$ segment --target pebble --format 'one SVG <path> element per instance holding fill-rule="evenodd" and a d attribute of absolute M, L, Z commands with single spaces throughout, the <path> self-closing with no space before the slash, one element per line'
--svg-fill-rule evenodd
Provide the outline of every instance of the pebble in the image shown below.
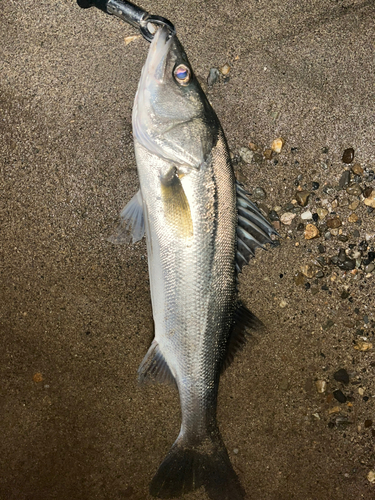
<path fill-rule="evenodd" d="M 324 277 L 324 273 L 322 271 L 318 271 L 316 274 L 316 278 L 322 278 Z"/>
<path fill-rule="evenodd" d="M 263 153 L 264 158 L 267 160 L 271 160 L 273 155 L 273 150 L 271 149 L 266 149 Z"/>
<path fill-rule="evenodd" d="M 342 158 L 343 163 L 349 164 L 352 163 L 352 162 L 354 158 L 354 149 L 352 148 L 348 148 L 344 150 Z"/>
<path fill-rule="evenodd" d="M 370 483 L 375 483 L 375 471 L 369 471 L 367 475 L 367 478 Z"/>
<path fill-rule="evenodd" d="M 316 271 L 314 267 L 311 264 L 301 265 L 301 270 L 302 274 L 308 278 L 311 278 L 315 276 Z"/>
<path fill-rule="evenodd" d="M 316 388 L 318 393 L 322 393 L 321 394 L 325 392 L 327 387 L 327 382 L 324 380 L 318 380 L 315 382 Z"/>
<path fill-rule="evenodd" d="M 280 308 L 285 308 L 288 304 L 284 299 L 282 300 L 281 301 L 279 305 Z"/>
<path fill-rule="evenodd" d="M 330 229 L 334 229 L 339 227 L 343 224 L 342 223 L 339 217 L 333 217 L 335 218 L 331 218 L 327 219 L 327 225 Z"/>
<path fill-rule="evenodd" d="M 361 351 L 366 351 L 371 350 L 373 346 L 372 343 L 362 340 L 357 340 L 355 346 L 354 344 L 354 349 Z"/>
<path fill-rule="evenodd" d="M 352 210 L 356 210 L 358 208 L 359 204 L 359 200 L 355 200 L 350 204 L 349 205 L 349 209 Z"/>
<path fill-rule="evenodd" d="M 319 253 L 325 253 L 326 249 L 325 249 L 324 245 L 320 244 L 319 243 L 318 248 Z"/>
<path fill-rule="evenodd" d="M 295 195 L 295 198 L 300 206 L 304 207 L 308 204 L 308 200 L 310 195 L 310 192 L 306 191 L 297 191 Z"/>
<path fill-rule="evenodd" d="M 284 142 L 282 138 L 276 138 L 272 143 L 271 149 L 275 152 L 278 153 L 280 153 L 282 149 Z"/>
<path fill-rule="evenodd" d="M 351 294 L 347 291 L 345 290 L 341 292 L 341 299 L 343 300 L 347 299 L 350 295 Z"/>
<path fill-rule="evenodd" d="M 212 87 L 214 84 L 218 82 L 220 75 L 219 70 L 216 68 L 211 68 L 208 75 L 207 82 L 208 86 Z"/>
<path fill-rule="evenodd" d="M 291 224 L 293 220 L 296 216 L 296 214 L 289 212 L 285 212 L 287 213 L 282 214 L 280 219 L 283 224 L 286 225 L 291 225 Z"/>
<path fill-rule="evenodd" d="M 357 222 L 359 218 L 357 214 L 356 213 L 352 213 L 348 218 L 348 222 L 353 223 Z"/>
<path fill-rule="evenodd" d="M 336 381 L 344 383 L 346 386 L 349 382 L 349 375 L 348 373 L 344 368 L 340 369 L 333 374 L 334 378 Z"/>
<path fill-rule="evenodd" d="M 33 380 L 35 383 L 39 383 L 43 381 L 43 377 L 41 373 L 38 372 L 33 375 Z"/>
<path fill-rule="evenodd" d="M 351 183 L 348 187 L 347 185 L 346 191 L 348 194 L 354 196 L 358 196 L 362 193 L 362 189 L 360 185 L 356 183 Z"/>
<path fill-rule="evenodd" d="M 278 214 L 275 210 L 271 210 L 269 213 L 269 217 L 271 221 L 280 221 L 279 215 Z"/>
<path fill-rule="evenodd" d="M 312 189 L 315 190 L 319 189 L 320 185 L 319 182 L 314 182 L 316 181 L 312 182 Z"/>
<path fill-rule="evenodd" d="M 348 258 L 343 262 L 339 262 L 338 266 L 339 264 L 340 269 L 349 271 L 355 269 L 356 265 L 356 261 L 354 259 L 350 259 Z"/>
<path fill-rule="evenodd" d="M 334 398 L 339 402 L 343 404 L 344 403 L 346 403 L 347 399 L 347 397 L 345 395 L 341 390 L 335 390 L 333 393 Z"/>
<path fill-rule="evenodd" d="M 266 193 L 264 189 L 260 187 L 256 187 L 253 192 L 253 194 L 254 198 L 259 199 L 265 199 L 266 197 Z"/>
<path fill-rule="evenodd" d="M 301 272 L 297 272 L 294 277 L 294 281 L 297 286 L 299 286 L 303 285 L 305 281 L 305 277 L 304 276 Z"/>
<path fill-rule="evenodd" d="M 319 219 L 321 219 L 325 218 L 328 214 L 328 210 L 323 208 L 317 208 L 317 213 L 319 217 Z"/>
<path fill-rule="evenodd" d="M 324 236 L 325 240 L 330 240 L 331 238 L 331 232 L 327 231 L 328 232 L 325 232 Z"/>
<path fill-rule="evenodd" d="M 369 196 L 365 198 L 364 203 L 366 206 L 370 207 L 375 208 L 375 190 L 373 190 Z"/>
<path fill-rule="evenodd" d="M 370 263 L 372 264 L 366 265 L 364 269 L 366 273 L 370 273 L 373 272 L 375 268 L 375 264 L 374 263 Z"/>
<path fill-rule="evenodd" d="M 314 217 L 313 216 L 310 210 L 307 211 L 302 213 L 301 215 L 301 219 L 304 220 L 310 220 Z"/>
<path fill-rule="evenodd" d="M 349 184 L 350 178 L 350 172 L 351 171 L 347 170 L 345 171 L 344 171 L 339 181 L 339 188 L 342 189 Z"/>
<path fill-rule="evenodd" d="M 250 164 L 252 161 L 254 154 L 249 148 L 245 147 L 241 147 L 239 150 L 239 155 L 242 161 L 243 161 L 248 164 Z"/>
<path fill-rule="evenodd" d="M 306 228 L 304 232 L 304 236 L 306 240 L 308 240 L 316 238 L 320 236 L 320 234 L 319 230 L 315 225 L 311 224 L 307 224 Z"/>
<path fill-rule="evenodd" d="M 220 67 L 220 71 L 224 77 L 225 76 L 228 75 L 231 69 L 231 67 L 226 63 L 221 69 Z"/>
<path fill-rule="evenodd" d="M 363 192 L 364 197 L 367 198 L 371 196 L 372 191 L 372 187 L 368 186 L 370 187 L 366 187 Z"/>
<path fill-rule="evenodd" d="M 360 164 L 356 163 L 352 168 L 353 173 L 357 175 L 362 175 L 364 171 Z"/>
<path fill-rule="evenodd" d="M 252 142 L 249 142 L 249 145 L 248 145 L 251 150 L 255 152 L 255 150 L 256 152 L 258 148 L 256 144 Z"/>

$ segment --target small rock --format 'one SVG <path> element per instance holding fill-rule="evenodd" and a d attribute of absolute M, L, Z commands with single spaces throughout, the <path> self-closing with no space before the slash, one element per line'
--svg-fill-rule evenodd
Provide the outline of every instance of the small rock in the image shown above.
<path fill-rule="evenodd" d="M 339 217 L 333 217 L 335 218 L 331 218 L 327 219 L 327 226 L 331 229 L 337 228 L 341 226 L 342 223 Z"/>
<path fill-rule="evenodd" d="M 271 221 L 280 221 L 279 215 L 278 214 L 275 210 L 271 210 L 269 213 L 269 217 Z"/>
<path fill-rule="evenodd" d="M 359 204 L 359 200 L 355 200 L 350 204 L 349 205 L 349 209 L 354 211 L 355 210 L 358 208 Z"/>
<path fill-rule="evenodd" d="M 294 277 L 294 281 L 297 286 L 300 286 L 304 284 L 305 280 L 305 278 L 302 272 L 297 272 Z"/>
<path fill-rule="evenodd" d="M 327 382 L 324 380 L 318 380 L 315 382 L 316 388 L 318 393 L 322 393 L 321 394 L 325 392 L 327 388 Z"/>
<path fill-rule="evenodd" d="M 364 203 L 365 205 L 370 207 L 375 208 L 375 190 L 373 190 L 370 195 L 366 198 L 365 197 Z"/>
<path fill-rule="evenodd" d="M 306 264 L 306 265 L 301 266 L 301 270 L 302 274 L 308 278 L 311 278 L 315 276 L 316 271 L 314 267 L 310 264 Z"/>
<path fill-rule="evenodd" d="M 353 223 L 357 222 L 359 218 L 357 214 L 356 213 L 352 213 L 348 218 L 348 222 Z"/>
<path fill-rule="evenodd" d="M 266 149 L 263 154 L 264 158 L 267 160 L 271 160 L 273 155 L 273 153 L 272 149 Z"/>
<path fill-rule="evenodd" d="M 319 217 L 319 219 L 324 219 L 328 214 L 328 210 L 323 208 L 317 208 L 317 213 Z"/>
<path fill-rule="evenodd" d="M 338 235 L 338 240 L 342 242 L 345 242 L 349 240 L 347 239 L 349 239 L 347 235 L 341 234 Z"/>
<path fill-rule="evenodd" d="M 279 220 L 276 220 L 272 221 L 272 223 L 273 227 L 277 230 L 275 231 L 279 231 L 281 227 L 281 224 Z"/>
<path fill-rule="evenodd" d="M 319 182 L 314 182 L 316 181 L 312 182 L 312 189 L 315 190 L 319 189 L 320 185 Z"/>
<path fill-rule="evenodd" d="M 354 149 L 352 148 L 348 148 L 344 150 L 344 152 L 342 158 L 343 163 L 349 164 L 352 163 L 352 162 L 354 158 Z"/>
<path fill-rule="evenodd" d="M 256 152 L 258 148 L 256 144 L 252 142 L 249 142 L 248 147 L 249 145 L 250 150 L 255 152 L 255 150 Z"/>
<path fill-rule="evenodd" d="M 287 212 L 283 214 L 282 214 L 280 219 L 282 223 L 282 224 L 286 225 L 290 225 L 295 217 L 296 217 L 296 215 L 295 213 Z"/>
<path fill-rule="evenodd" d="M 320 254 L 325 253 L 326 249 L 325 249 L 324 245 L 320 244 L 318 246 L 318 250 Z"/>
<path fill-rule="evenodd" d="M 348 187 L 347 185 L 346 191 L 348 194 L 354 196 L 358 196 L 362 193 L 362 189 L 360 185 L 356 183 L 351 183 Z"/>
<path fill-rule="evenodd" d="M 208 75 L 207 82 L 208 86 L 212 87 L 219 79 L 220 75 L 219 70 L 216 68 L 211 68 Z"/>
<path fill-rule="evenodd" d="M 281 301 L 279 305 L 280 308 L 284 308 L 288 305 L 286 301 L 284 299 L 282 300 Z"/>
<path fill-rule="evenodd" d="M 339 181 L 339 188 L 342 189 L 349 184 L 350 178 L 350 172 L 351 171 L 347 170 L 345 171 L 344 171 Z"/>
<path fill-rule="evenodd" d="M 361 351 L 366 351 L 371 350 L 373 346 L 372 343 L 362 340 L 357 340 L 354 346 L 354 349 Z"/>
<path fill-rule="evenodd" d="M 346 403 L 347 399 L 347 398 L 343 393 L 341 390 L 335 390 L 333 393 L 334 398 L 341 403 Z"/>
<path fill-rule="evenodd" d="M 325 240 L 330 240 L 331 238 L 331 232 L 327 231 L 328 232 L 325 232 L 324 236 Z"/>
<path fill-rule="evenodd" d="M 346 258 L 344 262 L 339 262 L 338 264 L 340 268 L 340 269 L 348 271 L 351 270 L 355 269 L 356 265 L 356 261 L 353 259 Z"/>
<path fill-rule="evenodd" d="M 341 299 L 343 300 L 347 299 L 350 295 L 350 293 L 348 291 L 344 290 L 341 293 Z"/>
<path fill-rule="evenodd" d="M 296 232 L 303 232 L 305 229 L 305 227 L 303 223 L 299 223 L 296 230 L 298 231 Z"/>
<path fill-rule="evenodd" d="M 326 323 L 322 326 L 323 330 L 326 330 L 330 329 L 333 325 L 334 327 L 334 321 L 330 320 L 332 319 L 327 319 Z M 322 288 L 323 290 L 323 287 Z"/>
<path fill-rule="evenodd" d="M 322 271 L 318 271 L 316 274 L 316 278 L 320 278 L 319 279 L 324 277 L 324 273 Z"/>
<path fill-rule="evenodd" d="M 370 273 L 374 271 L 375 267 L 375 264 L 373 263 L 369 263 L 371 264 L 366 265 L 364 269 L 366 273 Z"/>
<path fill-rule="evenodd" d="M 241 147 L 239 150 L 239 155 L 242 160 L 243 161 L 248 164 L 250 164 L 252 161 L 254 154 L 249 148 L 245 147 Z"/>
<path fill-rule="evenodd" d="M 316 238 L 320 236 L 320 234 L 319 230 L 315 225 L 311 224 L 307 224 L 304 234 L 305 239 L 308 240 Z"/>
<path fill-rule="evenodd" d="M 253 192 L 253 194 L 254 198 L 259 199 L 265 199 L 266 197 L 266 193 L 264 189 L 260 187 L 256 187 Z"/>
<path fill-rule="evenodd" d="M 364 171 L 360 164 L 356 163 L 352 168 L 353 173 L 357 175 L 362 175 Z"/>
<path fill-rule="evenodd" d="M 359 387 L 358 390 L 359 395 L 363 396 L 364 394 L 364 389 L 361 387 Z"/>
<path fill-rule="evenodd" d="M 372 191 L 372 187 L 369 186 L 365 188 L 363 192 L 364 197 L 367 198 L 371 196 Z"/>
<path fill-rule="evenodd" d="M 35 383 L 39 383 L 43 381 L 43 377 L 41 373 L 38 372 L 33 375 L 33 380 Z"/>
<path fill-rule="evenodd" d="M 370 483 L 375 483 L 375 471 L 369 471 L 367 475 L 367 478 Z"/>
<path fill-rule="evenodd" d="M 271 149 L 275 152 L 278 153 L 280 153 L 282 149 L 284 142 L 282 138 L 276 138 L 272 143 Z"/>
<path fill-rule="evenodd" d="M 311 211 L 308 210 L 308 211 L 302 213 L 301 215 L 301 219 L 304 220 L 310 220 L 312 219 L 312 215 Z"/>
<path fill-rule="evenodd" d="M 310 194 L 308 191 L 297 191 L 295 195 L 295 198 L 300 206 L 304 207 L 307 205 Z"/>
<path fill-rule="evenodd" d="M 333 376 L 336 381 L 344 383 L 346 386 L 349 382 L 349 376 L 348 372 L 344 369 L 339 369 L 339 370 L 335 372 Z"/>
<path fill-rule="evenodd" d="M 221 69 L 220 67 L 220 71 L 224 77 L 225 76 L 228 75 L 231 69 L 231 67 L 226 63 Z"/>

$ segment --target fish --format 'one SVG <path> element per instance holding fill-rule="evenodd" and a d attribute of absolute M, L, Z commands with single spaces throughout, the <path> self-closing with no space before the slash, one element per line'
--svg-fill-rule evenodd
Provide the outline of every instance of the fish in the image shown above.
<path fill-rule="evenodd" d="M 178 38 L 164 27 L 158 29 L 151 44 L 138 86 L 132 113 L 134 145 L 140 188 L 120 214 L 121 225 L 110 241 L 117 243 L 139 241 L 146 234 L 146 241 L 155 337 L 137 372 L 140 383 L 166 383 L 176 386 L 179 394 L 182 419 L 179 435 L 150 483 L 150 495 L 159 498 L 176 498 L 202 487 L 211 500 L 243 500 L 246 493 L 231 463 L 217 423 L 217 403 L 220 376 L 246 342 L 250 330 L 261 328 L 262 324 L 240 301 L 238 295 L 238 275 L 257 249 L 273 243 L 277 232 L 252 201 L 244 187 L 236 181 L 227 142 L 218 118 L 202 89 Z"/>

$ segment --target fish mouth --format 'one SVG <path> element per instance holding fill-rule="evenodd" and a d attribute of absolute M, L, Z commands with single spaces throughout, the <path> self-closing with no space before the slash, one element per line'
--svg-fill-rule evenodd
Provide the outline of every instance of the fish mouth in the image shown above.
<path fill-rule="evenodd" d="M 146 61 L 143 67 L 134 103 L 132 118 L 133 124 L 133 133 L 138 142 L 151 152 L 163 157 L 162 149 L 155 142 L 155 135 L 157 128 L 156 122 L 158 118 L 155 107 L 158 101 L 158 90 L 163 84 L 165 80 L 166 65 L 167 57 L 173 42 L 174 35 L 170 36 L 170 32 L 165 26 L 158 29 L 151 43 Z"/>

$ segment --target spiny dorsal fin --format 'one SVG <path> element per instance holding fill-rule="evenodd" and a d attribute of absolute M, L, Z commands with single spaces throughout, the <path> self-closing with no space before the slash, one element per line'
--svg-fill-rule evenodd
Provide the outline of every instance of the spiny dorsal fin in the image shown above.
<path fill-rule="evenodd" d="M 112 243 L 117 244 L 129 243 L 132 239 L 132 244 L 142 239 L 145 233 L 145 224 L 143 210 L 143 204 L 141 191 L 139 190 L 127 204 L 121 212 L 120 215 L 121 222 L 116 231 L 108 240 Z"/>
<path fill-rule="evenodd" d="M 241 351 L 251 335 L 247 330 L 249 329 L 254 330 L 261 330 L 265 327 L 262 322 L 242 304 L 238 304 L 237 310 L 234 315 L 234 319 L 232 329 L 228 340 L 226 352 L 226 356 L 223 362 L 222 371 L 224 371 L 232 362 L 237 352 Z"/>
<path fill-rule="evenodd" d="M 237 273 L 242 271 L 242 267 L 249 262 L 250 258 L 255 255 L 255 250 L 260 247 L 266 249 L 264 245 L 268 243 L 272 244 L 274 243 L 270 236 L 278 236 L 277 232 L 267 219 L 262 215 L 258 207 L 248 198 L 248 194 L 240 184 L 236 181 L 238 220 L 237 233 L 237 246 L 236 267 Z"/>
<path fill-rule="evenodd" d="M 140 383 L 154 383 L 156 382 L 170 384 L 176 384 L 175 379 L 165 359 L 160 350 L 158 343 L 154 339 L 149 349 L 139 367 L 138 372 L 138 379 Z"/>

